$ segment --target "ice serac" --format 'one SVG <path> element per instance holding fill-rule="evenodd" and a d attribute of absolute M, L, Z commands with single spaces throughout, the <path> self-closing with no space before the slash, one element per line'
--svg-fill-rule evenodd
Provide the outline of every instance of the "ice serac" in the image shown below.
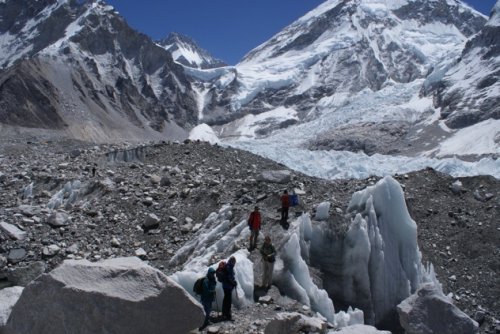
<path fill-rule="evenodd" d="M 490 119 L 500 119 L 500 2 L 497 2 L 492 11 L 490 18 L 480 32 L 469 39 L 458 62 L 448 70 L 443 78 L 437 85 L 434 95 L 437 107 L 441 107 L 441 116 L 446 120 L 446 124 L 452 128 L 462 128 Z"/>
<path fill-rule="evenodd" d="M 349 204 L 348 211 L 356 216 L 347 233 L 344 242 L 344 284 L 346 301 L 354 305 L 359 305 L 364 311 L 367 322 L 371 324 L 392 324 L 396 319 L 395 306 L 417 289 L 419 285 L 423 280 L 421 258 L 417 243 L 417 226 L 408 213 L 404 198 L 403 190 L 397 181 L 388 176 L 382 179 L 376 184 L 354 194 Z"/>
<path fill-rule="evenodd" d="M 321 271 L 323 280 L 323 288 L 328 292 L 328 296 L 340 307 L 354 306 L 364 311 L 364 320 L 366 324 L 376 325 L 380 328 L 393 329 L 400 328 L 395 307 L 412 293 L 424 282 L 432 282 L 440 290 L 440 285 L 435 278 L 432 268 L 424 268 L 421 263 L 421 256 L 417 243 L 417 226 L 408 214 L 402 189 L 397 181 L 388 176 L 382 179 L 376 184 L 353 194 L 347 211 L 353 216 L 349 226 L 339 226 L 339 222 L 330 219 L 326 221 L 312 221 L 305 215 L 301 218 L 299 227 L 301 255 L 309 265 Z M 341 317 L 337 313 L 335 321 L 340 324 Z"/>
<path fill-rule="evenodd" d="M 432 284 L 424 284 L 417 292 L 406 299 L 397 306 L 397 310 L 399 315 L 401 324 L 407 334 L 430 334 L 434 333 L 447 334 L 473 334 L 478 332 L 478 323 L 473 320 L 455 306 L 450 299 L 445 296 Z"/>
<path fill-rule="evenodd" d="M 146 264 L 137 258 L 117 258 L 95 263 L 84 260 L 67 260 L 60 266 L 49 273 L 41 276 L 25 288 L 20 298 L 12 310 L 5 329 L 5 334 L 66 333 L 165 333 L 166 328 L 171 333 L 187 333 L 203 321 L 204 315 L 201 306 L 178 285 L 162 273 Z"/>

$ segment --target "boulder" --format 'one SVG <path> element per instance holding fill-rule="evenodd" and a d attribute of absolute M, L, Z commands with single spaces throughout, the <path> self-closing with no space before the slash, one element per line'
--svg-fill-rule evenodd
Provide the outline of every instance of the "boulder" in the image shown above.
<path fill-rule="evenodd" d="M 8 281 L 14 285 L 19 286 L 25 287 L 32 281 L 44 273 L 46 268 L 45 262 L 41 261 L 37 261 L 28 264 L 27 266 L 17 266 L 7 272 L 6 276 Z"/>
<path fill-rule="evenodd" d="M 18 263 L 22 261 L 26 258 L 27 254 L 26 250 L 23 248 L 16 248 L 10 250 L 7 257 L 8 262 L 14 264 Z"/>
<path fill-rule="evenodd" d="M 3 230 L 6 234 L 6 235 L 15 240 L 24 240 L 27 236 L 27 232 L 23 231 L 14 225 L 6 223 L 7 222 L 0 222 L 0 230 Z"/>
<path fill-rule="evenodd" d="M 478 324 L 455 306 L 452 304 L 451 300 L 442 294 L 442 293 L 434 284 L 428 283 L 419 288 L 416 293 L 401 302 L 397 307 L 400 322 L 407 334 L 430 334 L 434 333 L 447 334 L 472 334 L 478 332 Z"/>
<path fill-rule="evenodd" d="M 13 308 L 4 330 L 6 334 L 26 334 L 49 333 L 53 334 L 74 333 L 118 333 L 122 334 L 143 333 L 155 334 L 166 333 L 187 333 L 203 321 L 204 315 L 202 307 L 187 292 L 165 275 L 135 257 L 110 259 L 102 262 L 92 263 L 86 260 L 65 260 L 63 264 L 47 274 L 42 275 L 25 288 L 19 300 Z"/>
<path fill-rule="evenodd" d="M 287 170 L 266 170 L 268 171 L 263 171 L 260 175 L 258 179 L 259 181 L 275 183 L 286 183 L 290 181 L 292 175 L 291 171 Z"/>
<path fill-rule="evenodd" d="M 270 321 L 266 327 L 264 333 L 267 334 L 286 334 L 304 332 L 327 333 L 327 323 L 319 318 L 311 318 L 299 313 L 291 312 L 293 313 L 281 313 L 277 314 L 275 318 Z"/>
<path fill-rule="evenodd" d="M 6 323 L 8 319 L 12 309 L 18 300 L 24 288 L 21 287 L 16 286 L 14 287 L 7 288 L 0 290 L 0 333 L 2 333 L 2 330 Z"/>
<path fill-rule="evenodd" d="M 51 226 L 55 228 L 66 226 L 71 222 L 70 218 L 68 214 L 62 211 L 54 211 L 49 217 L 47 223 Z"/>
<path fill-rule="evenodd" d="M 160 218 L 156 215 L 153 213 L 149 213 L 146 217 L 144 221 L 144 227 L 148 229 L 158 228 L 160 222 Z"/>
<path fill-rule="evenodd" d="M 18 208 L 21 213 L 22 214 L 27 217 L 31 217 L 37 215 L 41 213 L 41 208 L 38 206 L 24 205 L 20 205 L 19 208 Z"/>

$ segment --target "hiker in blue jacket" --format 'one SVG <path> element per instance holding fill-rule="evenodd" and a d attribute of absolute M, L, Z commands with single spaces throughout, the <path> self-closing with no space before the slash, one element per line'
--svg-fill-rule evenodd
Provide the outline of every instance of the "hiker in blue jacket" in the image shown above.
<path fill-rule="evenodd" d="M 203 325 L 199 329 L 200 331 L 207 327 L 210 323 L 210 315 L 212 308 L 212 304 L 215 298 L 215 290 L 216 286 L 215 269 L 210 267 L 204 280 L 203 281 L 203 287 L 201 297 L 201 302 L 203 306 L 205 313 L 205 319 Z"/>
<path fill-rule="evenodd" d="M 224 277 L 222 282 L 224 293 L 223 303 L 222 308 L 222 315 L 224 320 L 232 321 L 231 311 L 232 301 L 232 291 L 236 288 L 237 284 L 235 277 L 234 268 L 236 261 L 235 257 L 231 256 L 227 262 L 224 273 Z"/>

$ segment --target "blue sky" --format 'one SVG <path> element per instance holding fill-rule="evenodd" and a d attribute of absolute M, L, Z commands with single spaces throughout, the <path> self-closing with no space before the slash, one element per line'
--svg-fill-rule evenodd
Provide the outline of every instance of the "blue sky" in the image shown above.
<path fill-rule="evenodd" d="M 321 4 L 325 0 L 187 0 L 177 1 L 155 0 L 106 0 L 107 3 L 114 6 L 133 28 L 148 35 L 156 40 L 166 37 L 170 32 L 177 32 L 188 36 L 195 40 L 201 47 L 207 50 L 213 55 L 232 65 L 236 64 L 245 54 L 265 41 L 310 10 Z M 483 13 L 488 15 L 497 0 L 465 0 L 468 4 Z"/>

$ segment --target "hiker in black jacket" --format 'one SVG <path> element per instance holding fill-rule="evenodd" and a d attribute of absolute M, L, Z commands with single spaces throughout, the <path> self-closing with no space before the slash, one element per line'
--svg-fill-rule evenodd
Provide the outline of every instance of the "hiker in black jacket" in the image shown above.
<path fill-rule="evenodd" d="M 205 313 L 205 319 L 203 325 L 199 329 L 200 331 L 207 327 L 210 323 L 209 318 L 210 320 L 210 315 L 212 308 L 212 304 L 215 298 L 216 279 L 215 278 L 215 268 L 210 267 L 204 280 L 203 281 L 203 287 L 201 297 L 201 302 L 203 306 Z"/>
<path fill-rule="evenodd" d="M 235 257 L 231 256 L 227 262 L 224 272 L 224 276 L 222 282 L 224 293 L 223 303 L 222 308 L 222 316 L 224 320 L 232 321 L 231 311 L 232 301 L 232 291 L 236 288 L 237 284 L 235 277 L 234 268 L 236 261 Z"/>

